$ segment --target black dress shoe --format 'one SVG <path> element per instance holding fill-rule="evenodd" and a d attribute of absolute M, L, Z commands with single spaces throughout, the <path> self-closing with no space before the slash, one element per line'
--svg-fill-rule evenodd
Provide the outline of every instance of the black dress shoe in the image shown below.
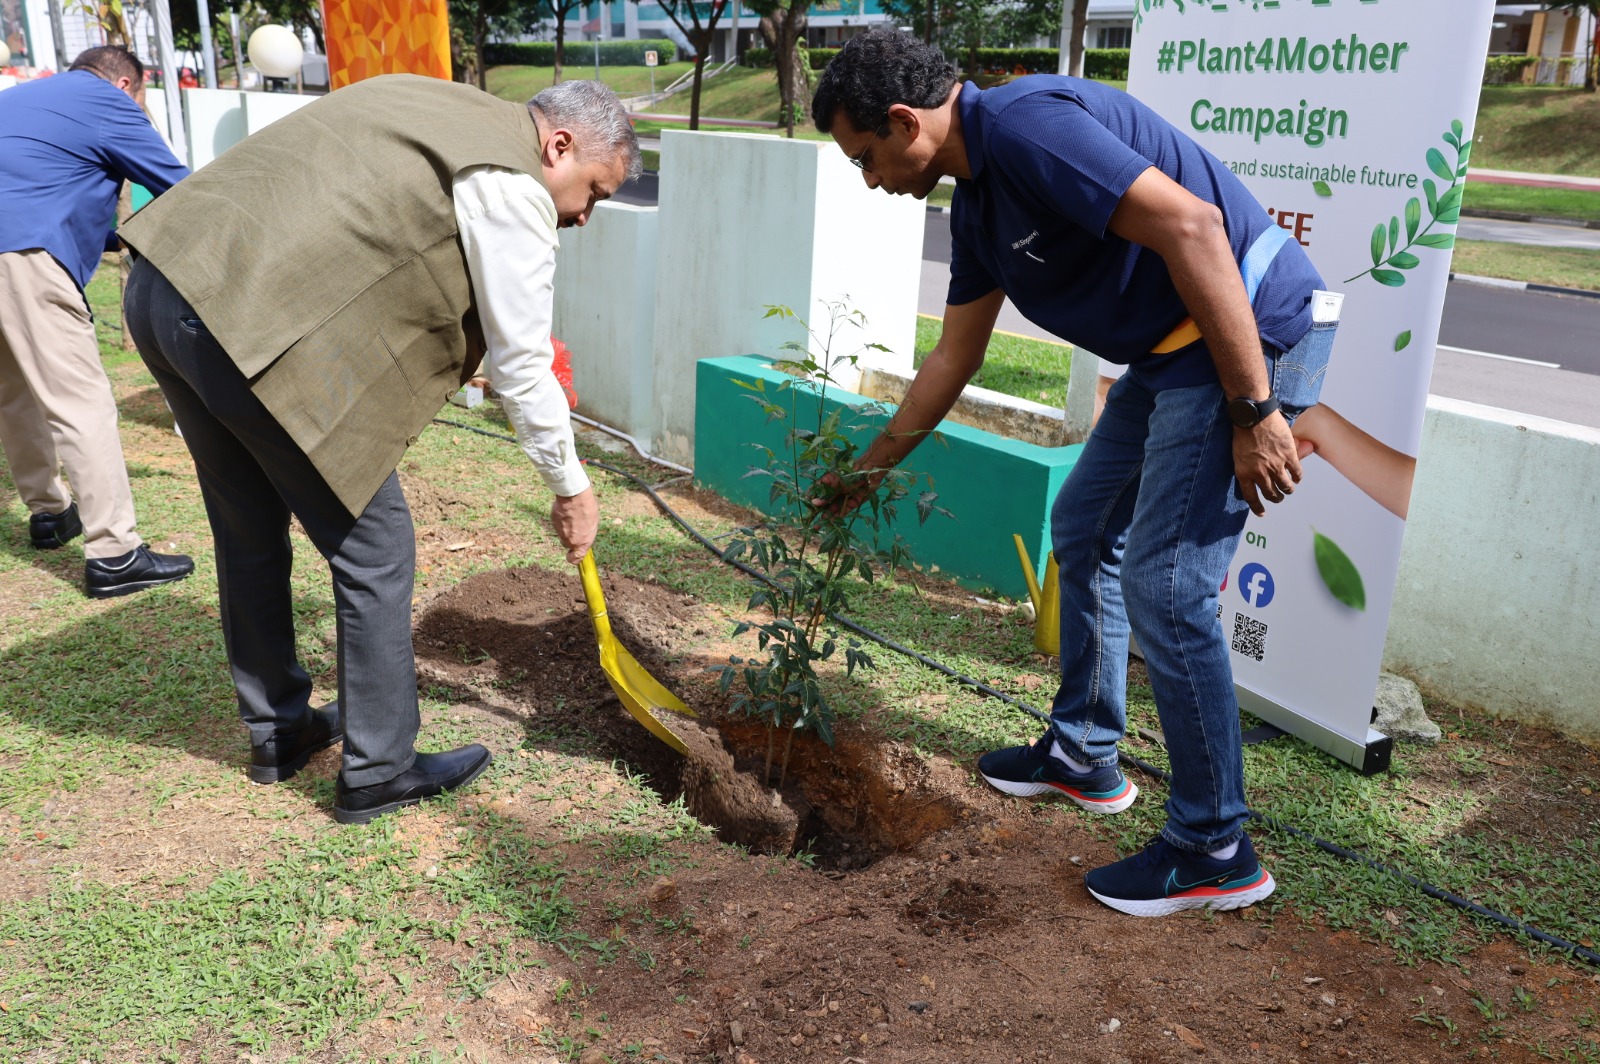
<path fill-rule="evenodd" d="M 77 504 L 73 502 L 63 511 L 57 514 L 37 513 L 30 515 L 29 528 L 33 548 L 44 550 L 57 549 L 82 534 L 83 528 L 79 515 Z"/>
<path fill-rule="evenodd" d="M 85 583 L 88 597 L 100 599 L 125 595 L 183 579 L 193 571 L 194 565 L 190 557 L 183 555 L 169 555 L 152 552 L 147 545 L 143 545 L 117 558 L 87 559 L 85 567 Z"/>
<path fill-rule="evenodd" d="M 466 785 L 478 777 L 493 760 L 490 751 L 478 744 L 471 744 L 455 750 L 438 753 L 418 753 L 411 768 L 391 780 L 363 787 L 353 788 L 346 786 L 342 772 L 337 782 L 333 810 L 336 821 L 345 824 L 366 823 L 378 817 Z"/>
<path fill-rule="evenodd" d="M 260 784 L 271 784 L 288 780 L 298 773 L 314 754 L 341 741 L 343 737 L 338 702 L 334 701 L 322 707 L 311 709 L 307 721 L 295 731 L 280 731 L 262 744 L 252 746 L 252 761 L 248 773 L 250 780 Z"/>

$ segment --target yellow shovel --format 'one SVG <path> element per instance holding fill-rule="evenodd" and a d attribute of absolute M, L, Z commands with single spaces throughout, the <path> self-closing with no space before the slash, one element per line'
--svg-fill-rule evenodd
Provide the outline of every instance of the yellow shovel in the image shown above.
<path fill-rule="evenodd" d="M 657 715 L 666 709 L 693 717 L 694 713 L 679 699 L 658 682 L 618 641 L 612 631 L 592 550 L 585 555 L 580 565 L 580 573 L 588 608 L 597 639 L 601 665 L 612 688 L 623 705 L 646 729 L 681 754 L 688 754 L 687 747 Z"/>

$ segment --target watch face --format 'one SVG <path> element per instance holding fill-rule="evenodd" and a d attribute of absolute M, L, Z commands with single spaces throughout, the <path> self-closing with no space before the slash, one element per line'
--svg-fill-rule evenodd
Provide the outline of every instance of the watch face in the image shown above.
<path fill-rule="evenodd" d="M 1226 410 L 1229 418 L 1235 426 L 1242 428 L 1251 428 L 1261 421 L 1262 417 L 1254 401 L 1244 398 L 1231 400 L 1227 405 Z"/>

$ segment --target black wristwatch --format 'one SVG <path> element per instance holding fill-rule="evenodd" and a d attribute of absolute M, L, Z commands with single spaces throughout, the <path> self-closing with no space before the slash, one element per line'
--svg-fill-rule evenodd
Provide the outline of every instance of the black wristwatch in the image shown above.
<path fill-rule="evenodd" d="M 1259 401 L 1247 398 L 1237 398 L 1229 401 L 1226 405 L 1227 416 L 1236 427 L 1247 429 L 1254 427 L 1281 407 L 1276 395 L 1271 395 L 1265 400 Z"/>

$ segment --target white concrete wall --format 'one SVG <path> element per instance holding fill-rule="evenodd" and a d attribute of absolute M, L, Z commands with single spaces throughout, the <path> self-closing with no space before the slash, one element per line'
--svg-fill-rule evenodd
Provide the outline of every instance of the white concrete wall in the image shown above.
<path fill-rule="evenodd" d="M 584 228 L 562 230 L 557 258 L 553 334 L 567 344 L 573 356 L 574 387 L 580 397 L 578 412 L 641 439 L 650 422 L 652 407 L 658 208 L 602 202 Z"/>
<path fill-rule="evenodd" d="M 1453 701 L 1480 706 L 1496 714 L 1551 726 L 1577 738 L 1600 740 L 1600 431 L 1450 399 L 1430 396 L 1385 653 L 1385 667 L 1415 679 L 1426 689 Z"/>
<path fill-rule="evenodd" d="M 818 330 L 826 333 L 827 301 L 845 298 L 868 319 L 867 329 L 844 331 L 833 354 L 853 352 L 863 340 L 882 343 L 895 353 L 882 363 L 909 371 L 912 356 L 925 210 L 921 202 L 872 192 L 834 144 L 750 134 L 670 131 L 663 132 L 655 323 L 654 414 L 647 432 L 654 453 L 686 465 L 693 460 L 695 362 L 702 357 L 750 353 L 777 356 L 782 342 L 806 339 L 796 323 L 764 318 L 764 305 L 786 304 Z"/>
<path fill-rule="evenodd" d="M 189 88 L 182 93 L 188 139 L 191 170 L 200 168 L 246 137 L 244 101 L 245 93 L 236 90 Z"/>

